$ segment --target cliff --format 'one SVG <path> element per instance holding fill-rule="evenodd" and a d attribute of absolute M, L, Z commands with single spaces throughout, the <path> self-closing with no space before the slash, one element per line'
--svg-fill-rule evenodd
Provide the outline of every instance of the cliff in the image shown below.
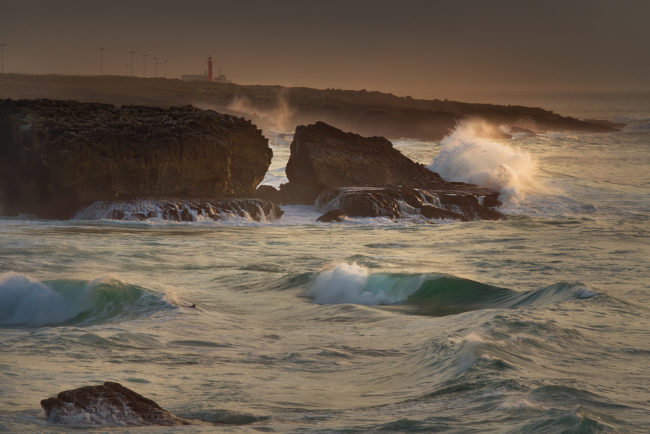
<path fill-rule="evenodd" d="M 47 100 L 0 100 L 0 190 L 3 213 L 7 215 L 26 213 L 45 218 L 70 218 L 80 209 L 96 201 L 129 200 L 139 198 L 197 198 L 250 197 L 268 169 L 272 155 L 268 142 L 254 125 L 243 119 L 186 106 L 168 108 L 129 106 L 116 107 L 108 104 Z"/>

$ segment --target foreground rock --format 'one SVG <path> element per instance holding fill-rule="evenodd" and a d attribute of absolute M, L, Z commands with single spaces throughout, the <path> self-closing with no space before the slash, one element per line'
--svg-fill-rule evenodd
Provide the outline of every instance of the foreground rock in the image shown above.
<path fill-rule="evenodd" d="M 498 220 L 503 218 L 502 214 L 491 208 L 499 205 L 497 198 L 497 193 L 487 193 L 481 196 L 473 192 L 465 192 L 461 190 L 447 191 L 426 190 L 414 188 L 385 188 L 351 187 L 323 191 L 316 201 L 318 207 L 328 211 L 317 220 L 325 222 L 341 221 L 346 217 L 387 217 L 393 219 L 404 218 L 449 219 L 466 221 L 477 220 Z"/>
<path fill-rule="evenodd" d="M 3 213 L 9 215 L 24 213 L 46 218 L 69 218 L 82 208 L 96 201 L 130 200 L 137 198 L 201 198 L 250 197 L 268 169 L 272 155 L 268 142 L 254 125 L 242 119 L 188 106 L 167 109 L 137 106 L 117 107 L 105 104 L 47 100 L 0 100 L 0 196 Z"/>
<path fill-rule="evenodd" d="M 49 421 L 56 424 L 77 425 L 128 426 L 159 425 L 169 426 L 190 424 L 190 422 L 165 410 L 153 401 L 142 396 L 118 383 L 107 382 L 102 385 L 96 386 L 88 386 L 62 392 L 55 397 L 42 400 L 41 404 Z"/>
<path fill-rule="evenodd" d="M 171 200 L 143 200 L 119 202 L 110 202 L 98 201 L 76 213 L 75 219 L 88 220 L 108 219 L 130 221 L 159 220 L 185 222 L 213 220 L 213 221 L 230 219 L 234 217 L 243 218 L 250 221 L 265 221 L 278 219 L 283 215 L 283 211 L 274 203 L 258 199 L 226 199 L 197 201 Z"/>
<path fill-rule="evenodd" d="M 502 214 L 492 208 L 502 205 L 497 199 L 498 193 L 479 186 L 457 182 L 448 182 L 422 165 L 414 162 L 392 147 L 391 142 L 381 137 L 366 138 L 352 133 L 347 133 L 320 122 L 313 125 L 297 127 L 291 147 L 291 154 L 286 170 L 289 182 L 281 186 L 279 191 L 269 186 L 261 186 L 257 192 L 258 196 L 281 203 L 314 204 L 326 212 L 318 221 L 342 221 L 344 217 L 381 217 L 398 218 L 418 216 L 428 219 L 449 219 L 466 220 L 485 219 L 494 220 L 503 218 Z"/>

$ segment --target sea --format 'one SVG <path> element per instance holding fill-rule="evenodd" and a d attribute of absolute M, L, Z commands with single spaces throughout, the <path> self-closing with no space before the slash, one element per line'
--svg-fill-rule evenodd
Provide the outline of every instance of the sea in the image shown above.
<path fill-rule="evenodd" d="M 507 134 L 507 128 L 468 120 L 439 142 L 393 137 L 394 147 L 449 179 L 483 184 L 499 190 L 507 220 L 466 222 L 351 218 L 341 223 L 316 223 L 319 211 L 310 206 L 284 206 L 285 215 L 279 220 L 256 222 L 238 216 L 219 222 L 127 222 L 103 220 L 38 220 L 25 216 L 0 219 L 0 432 L 63 432 L 83 430 L 106 432 L 344 432 L 649 432 L 650 423 L 650 93 L 512 93 L 477 96 L 474 101 L 546 107 L 564 115 L 624 122 L 627 126 L 615 133 L 551 132 L 534 135 L 517 132 L 495 139 L 494 129 Z M 177 427 L 95 427 L 91 418 L 67 426 L 49 423 L 39 402 L 67 389 L 116 381 L 197 424 Z M 264 183 L 277 186 L 284 181 L 292 134 L 286 131 L 265 131 L 275 155 Z"/>

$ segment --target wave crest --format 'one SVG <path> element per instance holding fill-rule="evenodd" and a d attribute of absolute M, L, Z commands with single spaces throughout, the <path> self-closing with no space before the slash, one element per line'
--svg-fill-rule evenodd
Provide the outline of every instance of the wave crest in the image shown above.
<path fill-rule="evenodd" d="M 132 319 L 165 308 L 173 307 L 162 296 L 135 285 L 129 284 L 116 279 L 97 279 L 92 281 L 70 280 L 39 281 L 18 273 L 5 273 L 0 276 L 0 326 L 35 326 L 69 324 L 81 324 L 86 325 L 118 319 Z"/>
<path fill-rule="evenodd" d="M 317 304 L 355 304 L 371 306 L 380 305 L 398 305 L 415 307 L 417 312 L 440 316 L 481 309 L 494 308 L 510 308 L 534 305 L 546 305 L 572 299 L 581 299 L 593 297 L 596 293 L 587 289 L 580 283 L 557 283 L 537 290 L 525 291 L 518 291 L 490 285 L 468 279 L 441 274 L 413 273 L 372 273 L 366 268 L 355 263 L 341 263 L 330 269 L 324 270 L 314 277 L 306 293 Z"/>

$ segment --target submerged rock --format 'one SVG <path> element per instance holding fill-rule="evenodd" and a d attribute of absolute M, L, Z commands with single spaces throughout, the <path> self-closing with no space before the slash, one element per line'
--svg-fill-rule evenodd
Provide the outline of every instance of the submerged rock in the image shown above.
<path fill-rule="evenodd" d="M 344 220 L 345 218 L 345 213 L 344 213 L 339 209 L 334 209 L 329 211 L 317 218 L 318 223 L 319 222 L 340 222 Z"/>
<path fill-rule="evenodd" d="M 56 424 L 77 425 L 124 426 L 162 425 L 166 426 L 191 424 L 188 420 L 176 416 L 161 407 L 153 401 L 115 382 L 106 382 L 102 385 L 96 386 L 87 386 L 61 392 L 55 397 L 42 400 L 41 404 L 49 421 Z"/>
<path fill-rule="evenodd" d="M 253 221 L 262 221 L 278 219 L 283 215 L 283 211 L 274 202 L 258 199 L 226 199 L 195 201 L 170 199 L 168 200 L 139 200 L 118 202 L 108 201 L 98 201 L 80 211 L 75 215 L 75 219 L 84 220 L 110 219 L 114 220 L 137 221 L 151 220 L 183 221 L 188 222 L 206 220 L 221 220 L 238 217 Z"/>
<path fill-rule="evenodd" d="M 267 140 L 255 126 L 246 120 L 188 106 L 165 109 L 156 107 L 128 106 L 117 107 L 107 104 L 46 100 L 0 100 L 0 196 L 3 200 L 2 210 L 5 215 L 24 213 L 46 218 L 69 218 L 82 208 L 96 201 L 130 200 L 143 197 L 192 199 L 199 198 L 250 197 L 268 169 L 272 155 Z"/>
<path fill-rule="evenodd" d="M 484 219 L 485 220 L 495 220 L 504 219 L 503 215 L 490 207 L 499 205 L 496 193 L 485 192 L 481 196 L 477 191 L 449 190 L 431 190 L 405 187 L 391 188 L 349 187 L 327 190 L 320 194 L 316 202 L 317 206 L 324 210 L 329 210 L 317 221 L 333 221 L 332 217 L 336 216 L 338 221 L 341 216 L 358 217 L 386 217 L 394 219 L 420 217 L 427 219 L 449 219 L 465 221 Z"/>

